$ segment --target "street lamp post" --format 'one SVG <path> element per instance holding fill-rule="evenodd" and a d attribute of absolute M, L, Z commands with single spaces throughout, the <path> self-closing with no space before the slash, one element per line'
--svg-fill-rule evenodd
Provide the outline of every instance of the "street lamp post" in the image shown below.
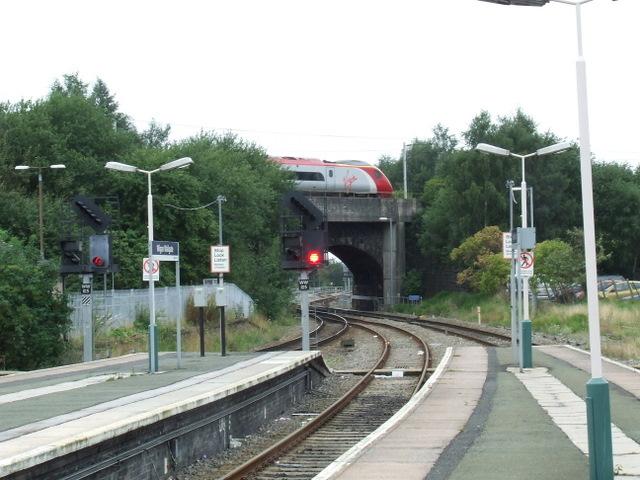
<path fill-rule="evenodd" d="M 395 301 L 395 256 L 396 252 L 395 243 L 395 237 L 393 231 L 393 219 L 390 217 L 379 217 L 380 221 L 384 222 L 389 221 L 389 252 L 390 250 L 389 259 L 390 276 L 389 295 L 389 305 L 394 305 Z"/>
<path fill-rule="evenodd" d="M 117 162 L 107 162 L 105 168 L 113 170 L 134 173 L 138 172 L 147 175 L 148 194 L 147 199 L 148 231 L 148 255 L 150 268 L 149 277 L 149 308 L 150 312 L 149 335 L 149 369 L 150 373 L 154 373 L 158 371 L 157 335 L 156 329 L 155 306 L 155 298 L 153 274 L 152 270 L 154 265 L 153 252 L 154 231 L 153 226 L 153 200 L 151 186 L 151 175 L 155 172 L 184 168 L 193 163 L 192 159 L 188 157 L 184 157 L 164 164 L 158 168 L 150 171 L 143 170 L 134 166 Z"/>
<path fill-rule="evenodd" d="M 19 165 L 15 167 L 15 170 L 26 170 L 33 169 L 37 170 L 38 176 L 38 198 L 39 220 L 39 233 L 40 253 L 41 259 L 44 259 L 44 233 L 43 210 L 43 183 L 42 170 L 47 168 L 54 169 L 64 169 L 67 167 L 63 164 L 55 164 L 47 167 L 43 166 L 37 166 Z"/>
<path fill-rule="evenodd" d="M 520 191 L 521 189 L 521 225 L 523 229 L 528 228 L 527 191 L 525 163 L 527 158 L 552 154 L 565 151 L 571 147 L 571 142 L 562 142 L 539 149 L 535 152 L 526 155 L 516 154 L 506 149 L 483 143 L 477 144 L 476 149 L 482 152 L 502 156 L 511 156 L 521 159 L 521 171 L 522 177 Z M 529 278 L 525 276 L 522 280 L 522 302 L 523 318 L 519 325 L 520 336 L 520 366 L 524 368 L 531 368 L 531 324 L 529 316 Z M 519 247 L 518 252 L 522 251 L 522 246 L 518 238 Z"/>
<path fill-rule="evenodd" d="M 609 388 L 608 383 L 603 376 L 602 367 L 596 256 L 591 155 L 586 72 L 586 63 L 583 52 L 581 13 L 581 6 L 594 0 L 482 0 L 494 3 L 530 6 L 542 6 L 550 1 L 574 6 L 576 11 L 577 37 L 577 52 L 576 69 L 580 147 L 581 188 L 582 194 L 586 281 L 591 369 L 591 379 L 586 383 L 587 424 L 588 428 L 590 473 L 591 480 L 613 480 L 613 460 Z"/>

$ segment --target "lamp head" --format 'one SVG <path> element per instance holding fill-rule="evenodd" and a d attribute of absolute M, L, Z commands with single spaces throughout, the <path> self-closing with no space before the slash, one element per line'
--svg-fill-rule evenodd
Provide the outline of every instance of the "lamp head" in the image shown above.
<path fill-rule="evenodd" d="M 129 172 L 137 172 L 138 168 L 134 166 L 118 162 L 108 162 L 105 164 L 105 168 L 118 171 Z"/>
<path fill-rule="evenodd" d="M 536 151 L 537 156 L 539 156 L 563 152 L 571 148 L 572 145 L 571 142 L 561 142 L 550 146 L 544 147 Z"/>
<path fill-rule="evenodd" d="M 67 167 L 63 164 L 52 164 L 54 165 L 50 165 L 49 168 L 54 169 L 64 169 Z"/>
<path fill-rule="evenodd" d="M 529 6 L 544 6 L 550 0 L 480 0 L 483 1 L 503 5 Z"/>
<path fill-rule="evenodd" d="M 162 171 L 176 169 L 181 168 L 185 168 L 192 164 L 193 160 L 189 157 L 184 157 L 167 163 L 159 167 L 159 170 Z"/>
<path fill-rule="evenodd" d="M 15 167 L 15 170 L 26 170 L 30 169 L 30 167 L 26 165 L 19 165 Z"/>
<path fill-rule="evenodd" d="M 480 143 L 474 148 L 477 150 L 486 153 L 498 155 L 503 156 L 510 156 L 510 151 L 506 149 L 488 144 Z"/>

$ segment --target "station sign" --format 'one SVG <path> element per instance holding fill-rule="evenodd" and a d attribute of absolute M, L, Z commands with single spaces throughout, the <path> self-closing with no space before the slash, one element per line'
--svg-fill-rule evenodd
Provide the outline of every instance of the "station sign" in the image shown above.
<path fill-rule="evenodd" d="M 176 262 L 179 261 L 179 242 L 165 241 L 152 241 L 152 249 L 154 260 L 165 261 L 172 261 Z"/>
<path fill-rule="evenodd" d="M 222 245 L 210 246 L 210 261 L 211 273 L 230 273 L 230 255 L 229 246 Z"/>

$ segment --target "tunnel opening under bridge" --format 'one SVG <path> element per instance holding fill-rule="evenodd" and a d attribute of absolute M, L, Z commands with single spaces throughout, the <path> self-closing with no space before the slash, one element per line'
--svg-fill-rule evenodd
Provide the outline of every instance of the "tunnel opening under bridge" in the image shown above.
<path fill-rule="evenodd" d="M 353 277 L 353 285 L 352 308 L 362 310 L 377 310 L 383 302 L 383 285 L 384 281 L 383 270 L 380 261 L 365 251 L 353 246 L 345 245 L 333 245 L 329 247 L 329 252 L 342 261 L 350 271 Z"/>

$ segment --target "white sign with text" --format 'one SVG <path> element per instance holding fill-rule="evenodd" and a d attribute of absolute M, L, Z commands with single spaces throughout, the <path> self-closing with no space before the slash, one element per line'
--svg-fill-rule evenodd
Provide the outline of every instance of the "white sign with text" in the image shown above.
<path fill-rule="evenodd" d="M 210 261 L 211 269 L 210 268 L 211 273 L 230 273 L 230 255 L 229 246 L 219 245 L 211 246 L 211 257 Z"/>

